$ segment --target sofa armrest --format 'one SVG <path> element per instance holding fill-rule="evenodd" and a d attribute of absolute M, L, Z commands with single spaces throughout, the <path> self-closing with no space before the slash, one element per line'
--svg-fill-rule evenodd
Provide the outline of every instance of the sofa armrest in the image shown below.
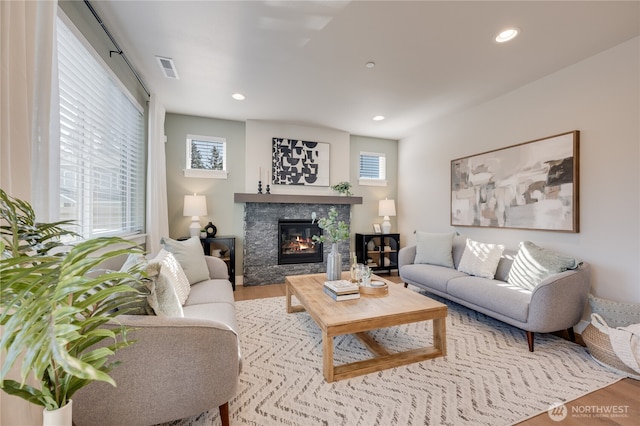
<path fill-rule="evenodd" d="M 413 246 L 409 246 L 401 248 L 398 254 L 398 264 L 399 270 L 405 265 L 414 263 L 416 252 L 416 245 L 411 245 Z"/>
<path fill-rule="evenodd" d="M 121 425 L 156 424 L 187 417 L 215 408 L 229 401 L 236 393 L 239 371 L 239 340 L 237 334 L 226 325 L 215 321 L 187 318 L 121 315 L 117 318 L 118 322 L 134 329 L 128 333 L 128 338 L 137 341 L 132 345 L 118 351 L 110 360 L 122 362 L 110 372 L 118 387 L 102 382 L 94 382 L 74 394 L 74 425 L 102 424 Z M 117 327 L 113 322 L 107 327 Z"/>
<path fill-rule="evenodd" d="M 229 279 L 228 268 L 226 263 L 221 259 L 217 257 L 209 256 L 205 256 L 206 263 L 209 270 L 209 274 L 211 279 Z"/>
<path fill-rule="evenodd" d="M 588 299 L 591 272 L 588 264 L 584 263 L 579 268 L 554 275 L 541 282 L 533 291 L 529 307 L 528 324 L 531 328 L 539 332 L 550 332 L 567 329 L 576 325 L 582 318 Z"/>

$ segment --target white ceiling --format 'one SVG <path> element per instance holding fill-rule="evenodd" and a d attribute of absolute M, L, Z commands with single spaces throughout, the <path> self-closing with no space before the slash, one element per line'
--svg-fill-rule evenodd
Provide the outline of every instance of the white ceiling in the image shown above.
<path fill-rule="evenodd" d="M 258 119 L 333 128 L 359 135 L 396 139 L 404 137 L 410 129 L 425 122 L 494 98 L 634 37 L 640 33 L 640 1 L 528 1 L 463 2 L 409 1 L 95 1 L 91 3 L 152 92 L 156 93 L 168 112 L 235 120 Z M 180 80 L 170 80 L 163 76 L 155 55 L 173 58 Z M 508 26 L 518 27 L 522 33 L 514 41 L 504 44 L 493 43 L 493 36 Z M 247 95 L 244 101 L 234 101 L 230 95 L 236 91 Z M 385 121 L 373 122 L 374 115 L 385 115 Z M 369 60 L 376 63 L 372 70 L 364 66 Z"/>

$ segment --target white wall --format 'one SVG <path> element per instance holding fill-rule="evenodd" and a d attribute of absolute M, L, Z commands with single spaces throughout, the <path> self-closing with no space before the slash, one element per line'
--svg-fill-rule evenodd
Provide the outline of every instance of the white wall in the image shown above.
<path fill-rule="evenodd" d="M 349 181 L 350 134 L 346 132 L 327 128 L 319 128 L 288 124 L 288 123 L 257 120 L 246 120 L 245 193 L 257 193 L 259 168 L 262 168 L 263 193 L 265 182 L 265 170 L 271 170 L 271 158 L 272 138 L 283 138 L 330 143 L 330 185 L 334 185 L 342 181 Z M 329 187 L 286 185 L 273 185 L 270 193 L 279 194 L 330 195 L 336 195 Z"/>
<path fill-rule="evenodd" d="M 458 227 L 457 231 L 472 238 L 488 242 L 503 242 L 514 249 L 520 240 L 530 240 L 540 245 L 572 255 L 592 264 L 592 292 L 597 296 L 615 300 L 640 302 L 640 177 L 639 172 L 640 148 L 640 37 L 622 44 L 476 107 L 419 127 L 399 143 L 398 191 L 399 197 L 398 220 L 404 246 L 415 241 L 411 233 L 416 229 L 437 232 L 450 230 L 450 160 L 573 130 L 580 130 L 580 233 L 570 233 Z"/>

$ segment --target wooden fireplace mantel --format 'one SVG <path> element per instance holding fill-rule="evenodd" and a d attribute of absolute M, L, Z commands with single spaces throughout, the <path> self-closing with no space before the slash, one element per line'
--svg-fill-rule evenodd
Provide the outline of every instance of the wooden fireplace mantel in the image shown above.
<path fill-rule="evenodd" d="M 363 204 L 363 197 L 345 196 L 333 196 L 311 195 L 272 194 L 238 193 L 234 193 L 234 203 L 277 203 L 300 204 Z"/>

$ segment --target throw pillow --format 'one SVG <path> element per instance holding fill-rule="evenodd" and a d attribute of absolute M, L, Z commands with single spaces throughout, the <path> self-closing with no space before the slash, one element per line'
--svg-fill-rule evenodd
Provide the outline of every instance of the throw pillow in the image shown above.
<path fill-rule="evenodd" d="M 500 259 L 505 248 L 505 245 L 489 244 L 475 241 L 467 239 L 465 248 L 459 265 L 458 270 L 467 274 L 490 279 L 494 278 Z"/>
<path fill-rule="evenodd" d="M 141 254 L 130 254 L 120 269 L 120 272 L 126 272 L 131 274 L 139 281 L 128 284 L 133 288 L 136 289 L 139 294 L 135 302 L 129 303 L 125 305 L 121 305 L 118 309 L 129 315 L 155 315 L 151 305 L 151 300 L 156 297 L 153 293 L 155 285 L 154 282 L 159 274 L 161 265 L 148 263 L 147 259 Z"/>
<path fill-rule="evenodd" d="M 452 245 L 454 233 L 438 233 L 416 232 L 417 243 L 416 246 L 416 253 L 414 263 L 431 264 L 453 268 L 454 266 L 452 255 Z"/>
<path fill-rule="evenodd" d="M 519 250 L 514 260 L 508 275 L 507 280 L 510 284 L 530 290 L 532 290 L 541 282 L 549 276 L 571 269 L 575 269 L 579 266 L 581 262 L 574 258 L 561 255 L 551 250 L 542 248 L 529 241 L 522 241 L 519 246 Z"/>
<path fill-rule="evenodd" d="M 184 317 L 184 313 L 182 308 L 182 304 L 179 300 L 178 295 L 172 281 L 174 280 L 174 276 L 169 267 L 166 267 L 166 264 L 161 264 L 160 268 L 160 272 L 154 283 L 155 287 L 152 296 L 149 300 L 151 306 L 157 316 L 172 317 Z"/>
<path fill-rule="evenodd" d="M 158 282 L 160 278 L 165 279 L 172 285 L 178 298 L 180 305 L 184 305 L 190 293 L 190 284 L 180 264 L 173 255 L 173 254 L 163 249 L 161 249 L 157 256 L 151 262 L 161 264 L 161 268 L 158 281 L 156 279 L 156 291 L 166 291 L 163 289 L 159 288 Z"/>
<path fill-rule="evenodd" d="M 205 260 L 203 248 L 199 238 L 195 236 L 183 241 L 179 241 L 166 237 L 161 237 L 161 243 L 168 252 L 172 253 L 181 266 L 187 278 L 190 285 L 209 279 L 209 271 Z"/>

